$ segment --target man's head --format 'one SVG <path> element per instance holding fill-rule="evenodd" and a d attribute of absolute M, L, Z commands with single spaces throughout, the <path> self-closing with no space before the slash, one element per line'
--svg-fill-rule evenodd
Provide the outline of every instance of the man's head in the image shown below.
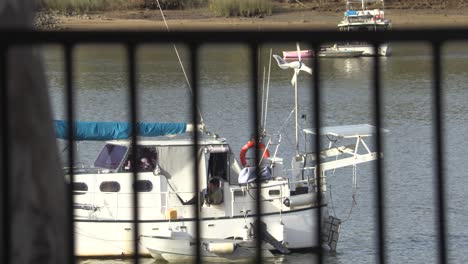
<path fill-rule="evenodd" d="M 219 180 L 217 179 L 211 179 L 208 184 L 208 189 L 211 190 L 215 190 L 219 188 Z"/>

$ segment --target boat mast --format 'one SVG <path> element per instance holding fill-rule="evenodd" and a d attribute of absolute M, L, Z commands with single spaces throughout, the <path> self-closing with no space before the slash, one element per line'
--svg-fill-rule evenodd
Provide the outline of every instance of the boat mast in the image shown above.
<path fill-rule="evenodd" d="M 295 101 L 295 141 L 296 155 L 300 154 L 299 153 L 299 138 L 298 119 L 298 96 L 297 81 L 298 83 L 297 74 L 298 76 L 300 70 L 295 68 L 296 80 L 294 83 Z M 302 66 L 301 52 L 299 44 L 299 42 L 297 42 L 296 45 L 300 67 Z"/>
<path fill-rule="evenodd" d="M 294 86 L 295 94 L 295 139 L 296 155 L 300 154 L 299 153 L 299 138 L 298 121 L 298 96 L 297 81 L 296 81 Z"/>

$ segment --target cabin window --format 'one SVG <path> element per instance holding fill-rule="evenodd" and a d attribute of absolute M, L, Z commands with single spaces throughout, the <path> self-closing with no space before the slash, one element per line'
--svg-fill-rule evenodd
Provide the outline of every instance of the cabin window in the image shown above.
<path fill-rule="evenodd" d="M 209 177 L 213 178 L 213 177 L 217 178 L 222 179 L 225 181 L 229 181 L 229 166 L 228 153 L 211 153 L 210 156 L 209 160 L 208 169 Z"/>
<path fill-rule="evenodd" d="M 125 146 L 118 145 L 106 144 L 98 156 L 94 164 L 95 167 L 100 168 L 104 168 L 114 170 L 118 168 L 122 161 L 127 151 L 127 147 Z"/>
<path fill-rule="evenodd" d="M 72 186 L 72 190 L 74 191 L 74 194 L 81 195 L 88 191 L 88 187 L 86 183 L 82 182 L 74 182 Z"/>
<path fill-rule="evenodd" d="M 269 196 L 279 196 L 280 194 L 280 190 L 269 190 Z"/>
<path fill-rule="evenodd" d="M 137 192 L 148 192 L 152 191 L 153 187 L 153 185 L 151 181 L 147 180 L 139 180 L 135 182 L 134 186 L 134 190 Z"/>
<path fill-rule="evenodd" d="M 137 172 L 150 172 L 155 170 L 157 163 L 157 153 L 155 147 L 151 146 L 145 147 L 147 146 L 141 146 L 137 147 L 137 157 L 136 161 L 137 167 Z M 134 161 L 132 155 L 132 151 L 130 150 L 127 158 L 125 162 L 124 161 L 123 171 L 126 172 L 133 171 L 133 167 L 132 165 Z"/>
<path fill-rule="evenodd" d="M 114 181 L 105 181 L 100 184 L 100 191 L 103 192 L 119 192 L 120 190 L 120 184 L 118 182 Z"/>

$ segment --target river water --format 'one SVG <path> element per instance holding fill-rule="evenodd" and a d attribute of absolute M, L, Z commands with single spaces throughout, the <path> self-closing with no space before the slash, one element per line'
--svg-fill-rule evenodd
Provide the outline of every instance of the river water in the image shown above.
<path fill-rule="evenodd" d="M 392 42 L 393 56 L 381 59 L 383 92 L 384 126 L 389 130 L 384 139 L 384 166 L 386 251 L 388 263 L 435 263 L 437 258 L 437 238 L 434 184 L 432 121 L 432 64 L 430 47 L 422 43 L 405 44 Z M 464 191 L 468 183 L 468 164 L 465 153 L 468 134 L 468 49 L 465 43 L 451 43 L 443 48 L 444 135 L 445 145 L 444 158 L 447 162 L 445 169 L 449 261 L 453 263 L 466 263 L 468 248 L 468 192 Z M 251 135 L 250 62 L 248 50 L 242 46 L 204 46 L 200 51 L 200 75 L 201 111 L 208 129 L 228 139 L 234 151 L 238 152 Z M 376 246 L 375 163 L 368 163 L 358 166 L 357 188 L 352 188 L 351 169 L 343 169 L 328 177 L 328 191 L 333 195 L 329 205 L 331 213 L 343 221 L 337 253 L 325 256 L 325 263 L 376 263 Z M 125 48 L 118 46 L 78 46 L 75 54 L 76 118 L 80 120 L 99 121 L 123 121 L 129 119 Z M 139 116 L 142 121 L 173 122 L 191 122 L 190 94 L 172 46 L 142 46 L 138 51 L 138 65 Z M 347 59 L 321 59 L 322 101 L 321 110 L 324 125 L 338 125 L 372 123 L 371 72 L 373 58 L 351 58 Z M 270 133 L 277 133 L 284 124 L 281 154 L 287 165 L 294 152 L 294 121 L 289 116 L 294 104 L 294 94 L 290 82 L 292 71 L 279 69 L 274 62 L 271 68 L 270 88 L 266 127 Z M 50 88 L 50 95 L 55 119 L 64 118 L 64 75 L 62 50 L 57 47 L 46 47 L 44 55 Z M 301 72 L 299 81 L 300 128 L 308 127 L 312 120 L 310 77 Z M 295 49 L 295 44 L 264 46 L 260 52 L 260 80 L 268 65 L 269 51 L 281 55 L 282 50 Z M 90 165 L 101 145 L 94 143 L 79 143 L 79 161 Z M 284 258 L 285 263 L 313 263 L 313 255 L 306 253 L 295 253 Z M 84 259 L 79 263 L 130 263 L 130 260 L 106 260 Z M 183 59 L 187 57 L 184 47 L 179 47 Z M 152 263 L 153 259 L 143 259 L 144 263 Z"/>

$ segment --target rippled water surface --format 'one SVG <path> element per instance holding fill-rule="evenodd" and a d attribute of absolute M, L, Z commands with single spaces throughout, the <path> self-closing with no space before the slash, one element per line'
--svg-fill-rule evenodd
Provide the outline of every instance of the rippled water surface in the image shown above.
<path fill-rule="evenodd" d="M 386 251 L 388 263 L 435 263 L 437 256 L 437 224 L 434 190 L 434 142 L 432 136 L 432 63 L 430 46 L 420 43 L 410 44 L 393 43 L 393 57 L 381 58 L 384 125 L 389 130 L 384 139 L 384 182 Z M 444 124 L 446 195 L 449 257 L 452 263 L 466 263 L 468 247 L 468 192 L 464 191 L 468 183 L 468 164 L 465 150 L 468 134 L 468 51 L 466 43 L 454 43 L 443 47 L 443 64 Z M 241 46 L 204 46 L 200 52 L 200 85 L 201 111 L 208 129 L 228 139 L 234 151 L 238 152 L 251 135 L 251 125 L 250 59 L 248 50 Z M 352 189 L 351 169 L 339 170 L 329 176 L 330 212 L 343 221 L 337 254 L 325 256 L 325 263 L 376 263 L 376 200 L 374 163 L 367 163 L 358 167 L 358 189 Z M 77 119 L 95 121 L 120 121 L 129 119 L 125 48 L 118 46 L 78 46 L 74 57 Z M 138 67 L 139 118 L 144 121 L 173 122 L 191 122 L 191 101 L 183 73 L 171 46 L 143 46 L 138 51 Z M 349 59 L 324 59 L 320 60 L 322 88 L 322 120 L 325 125 L 372 123 L 372 95 L 371 90 L 372 58 L 353 58 Z M 275 134 L 284 124 L 281 154 L 287 165 L 294 152 L 294 121 L 289 116 L 294 104 L 294 95 L 290 80 L 293 72 L 279 69 L 275 63 L 271 68 L 270 88 L 266 129 Z M 64 118 L 64 82 L 62 52 L 58 47 L 47 47 L 45 57 L 55 118 Z M 305 127 L 312 123 L 311 77 L 301 72 L 299 81 L 300 126 Z M 276 55 L 287 49 L 295 49 L 295 44 L 264 46 L 261 52 L 259 75 L 260 87 L 264 69 L 267 73 L 270 47 Z M 79 160 L 87 164 L 91 163 L 101 145 L 94 143 L 80 143 L 79 148 Z M 313 263 L 313 255 L 306 253 L 295 253 L 284 258 L 285 263 Z M 84 259 L 79 263 L 130 263 L 130 260 L 102 260 Z M 180 50 L 187 70 L 186 50 L 180 45 Z M 144 259 L 144 263 L 151 263 L 153 259 Z"/>

